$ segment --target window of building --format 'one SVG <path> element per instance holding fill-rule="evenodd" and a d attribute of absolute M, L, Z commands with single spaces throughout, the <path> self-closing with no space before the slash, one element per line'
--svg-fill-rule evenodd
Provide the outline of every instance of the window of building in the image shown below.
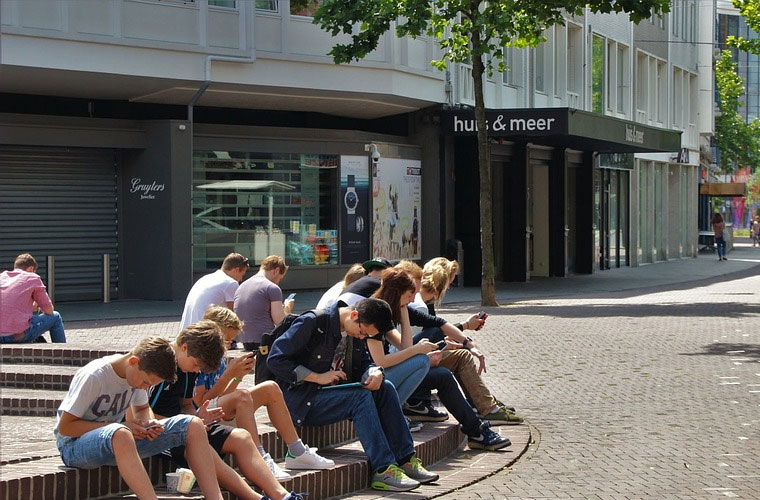
<path fill-rule="evenodd" d="M 666 119 L 667 105 L 667 95 L 666 62 L 657 60 L 656 69 L 657 99 L 657 107 L 656 120 L 660 123 L 665 123 Z"/>
<path fill-rule="evenodd" d="M 241 253 L 255 263 L 272 254 L 284 256 L 289 265 L 338 264 L 337 230 L 338 226 L 338 177 L 339 155 L 218 151 L 195 151 L 194 156 L 192 191 L 193 234 L 193 270 L 198 271 L 216 268 L 229 252 Z"/>
<path fill-rule="evenodd" d="M 504 48 L 504 59 L 505 69 L 503 73 L 503 83 L 507 85 L 520 87 L 522 83 L 522 52 L 516 48 L 511 46 Z"/>
<path fill-rule="evenodd" d="M 580 95 L 582 82 L 582 70 L 583 66 L 582 62 L 583 56 L 583 31 L 581 27 L 573 24 L 568 24 L 567 76 L 567 91 L 576 96 Z"/>
<path fill-rule="evenodd" d="M 592 111 L 598 113 L 603 114 L 605 97 L 604 93 L 605 89 L 605 42 L 604 38 L 594 35 L 592 39 L 591 75 Z"/>
<path fill-rule="evenodd" d="M 615 41 L 608 41 L 607 46 L 605 67 L 611 70 L 607 71 L 606 80 L 607 110 L 612 111 L 615 106 L 617 94 L 616 89 L 617 72 L 615 71 L 616 65 L 616 58 Z"/>
<path fill-rule="evenodd" d="M 534 48 L 535 60 L 535 91 L 545 93 L 545 53 L 546 43 L 543 43 Z"/>
<path fill-rule="evenodd" d="M 236 9 L 236 0 L 208 0 L 208 5 L 211 7 L 220 7 L 232 9 Z"/>
<path fill-rule="evenodd" d="M 644 54 L 640 52 L 637 55 L 636 78 L 636 120 L 641 122 L 645 121 L 648 108 L 648 57 Z"/>
<path fill-rule="evenodd" d="M 290 14 L 293 15 L 313 17 L 321 2 L 320 0 L 307 0 L 304 2 L 298 3 L 290 2 Z"/>
<path fill-rule="evenodd" d="M 625 46 L 617 45 L 616 70 L 616 112 L 625 114 L 629 110 L 627 109 L 628 95 L 627 91 L 628 85 L 628 50 Z"/>
<path fill-rule="evenodd" d="M 255 5 L 256 9 L 266 11 L 275 12 L 279 12 L 278 0 L 255 0 Z"/>

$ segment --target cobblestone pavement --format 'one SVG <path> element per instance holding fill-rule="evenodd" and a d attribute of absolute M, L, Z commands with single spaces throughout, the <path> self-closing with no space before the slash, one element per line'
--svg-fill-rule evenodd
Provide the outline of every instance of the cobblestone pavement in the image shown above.
<path fill-rule="evenodd" d="M 485 379 L 500 400 L 515 405 L 531 424 L 536 444 L 509 470 L 503 471 L 442 499 L 567 498 L 638 499 L 649 498 L 760 498 L 760 431 L 760 268 L 755 257 L 736 273 L 680 284 L 659 284 L 656 288 L 615 292 L 613 286 L 572 295 L 568 286 L 564 295 L 516 301 L 505 307 L 487 309 L 490 315 L 485 329 L 473 335 L 487 354 L 489 369 Z M 171 337 L 176 333 L 178 317 L 149 319 L 67 322 L 67 334 L 72 344 L 126 349 L 147 333 Z M 477 310 L 474 304 L 442 310 L 441 315 L 454 322 Z M 689 274 L 689 261 L 682 261 L 685 280 L 702 278 L 702 274 Z M 695 267 L 723 264 L 701 259 L 691 261 Z M 658 273 L 659 265 L 641 268 L 640 272 Z M 26 434 L 33 442 L 39 431 Z M 24 436 L 23 424 L 15 431 Z M 40 424 L 29 419 L 29 426 Z"/>
<path fill-rule="evenodd" d="M 503 401 L 515 404 L 532 425 L 536 443 L 514 467 L 442 499 L 569 498 L 636 499 L 649 498 L 760 498 L 760 404 L 760 267 L 745 272 L 685 286 L 519 302 L 490 312 L 487 329 L 476 337 L 489 353 L 490 370 L 485 378 Z"/>

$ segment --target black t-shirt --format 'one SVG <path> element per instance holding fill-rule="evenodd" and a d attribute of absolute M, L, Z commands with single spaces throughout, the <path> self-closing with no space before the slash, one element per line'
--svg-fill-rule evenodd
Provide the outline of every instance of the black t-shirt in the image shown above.
<path fill-rule="evenodd" d="M 172 417 L 182 412 L 182 406 L 181 402 L 183 399 L 192 398 L 197 376 L 197 373 L 186 373 L 177 368 L 177 380 L 173 384 L 162 382 L 161 384 L 151 387 L 149 391 L 149 400 L 150 406 L 155 414 L 165 417 Z"/>
<path fill-rule="evenodd" d="M 380 279 L 370 276 L 364 276 L 353 283 L 343 290 L 341 293 L 352 293 L 367 298 L 371 297 L 380 287 L 381 283 Z"/>

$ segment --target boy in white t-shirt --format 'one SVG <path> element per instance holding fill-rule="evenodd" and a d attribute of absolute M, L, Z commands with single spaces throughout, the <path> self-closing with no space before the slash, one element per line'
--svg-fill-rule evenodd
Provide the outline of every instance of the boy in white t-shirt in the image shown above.
<path fill-rule="evenodd" d="M 77 371 L 70 385 L 69 390 L 57 412 L 57 423 L 54 431 L 63 462 L 66 466 L 87 469 L 93 469 L 103 465 L 116 465 L 123 479 L 140 500 L 157 498 L 149 477 L 140 459 L 158 454 L 169 448 L 185 444 L 187 451 L 186 456 L 205 498 L 209 500 L 222 500 L 204 424 L 201 419 L 190 415 L 181 415 L 161 420 L 155 420 L 148 404 L 147 388 L 165 381 L 173 382 L 176 375 L 176 360 L 174 351 L 168 341 L 159 337 L 144 338 L 129 354 L 108 356 L 91 362 Z"/>

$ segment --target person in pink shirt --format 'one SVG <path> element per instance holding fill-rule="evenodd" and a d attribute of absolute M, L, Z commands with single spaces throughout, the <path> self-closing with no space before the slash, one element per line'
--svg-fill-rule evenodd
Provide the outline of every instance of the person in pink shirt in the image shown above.
<path fill-rule="evenodd" d="M 15 261 L 13 270 L 0 273 L 0 343 L 25 343 L 34 342 L 48 330 L 53 343 L 66 343 L 63 321 L 59 313 L 53 309 L 53 305 L 40 276 L 36 274 L 37 262 L 31 254 L 20 254 Z M 36 314 L 38 306 L 42 310 L 42 314 Z"/>

